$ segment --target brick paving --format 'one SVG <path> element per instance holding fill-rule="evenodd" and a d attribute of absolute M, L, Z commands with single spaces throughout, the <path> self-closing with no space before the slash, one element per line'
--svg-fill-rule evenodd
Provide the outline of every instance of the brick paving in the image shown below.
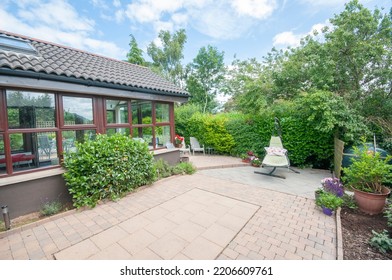
<path fill-rule="evenodd" d="M 0 233 L 0 259 L 18 260 L 31 259 L 37 260 L 123 259 L 163 260 L 176 259 L 245 259 L 290 260 L 337 259 L 337 238 L 336 219 L 325 215 L 315 206 L 314 199 L 307 197 L 311 190 L 311 183 L 315 189 L 326 174 L 322 172 L 301 171 L 302 175 L 289 173 L 286 180 L 262 176 L 254 176 L 252 167 L 237 167 L 215 172 L 208 170 L 200 170 L 196 174 L 170 177 L 140 189 L 116 202 L 105 202 L 92 209 L 72 210 L 30 225 Z M 298 175 L 310 182 L 308 192 L 298 186 L 299 194 L 287 193 L 280 189 L 282 185 L 298 184 Z M 194 162 L 206 160 L 213 164 L 213 156 L 195 156 Z M 227 167 L 238 166 L 238 159 L 226 158 Z M 225 167 L 223 162 L 217 161 L 218 167 Z M 224 172 L 237 175 L 233 179 Z"/>

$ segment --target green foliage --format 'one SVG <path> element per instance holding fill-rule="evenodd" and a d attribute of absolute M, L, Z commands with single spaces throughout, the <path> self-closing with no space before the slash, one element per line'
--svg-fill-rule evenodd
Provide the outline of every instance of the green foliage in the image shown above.
<path fill-rule="evenodd" d="M 182 174 L 182 175 L 186 174 L 190 175 L 195 173 L 196 172 L 196 168 L 189 162 L 183 162 L 178 164 L 174 166 L 170 166 L 167 162 L 162 159 L 158 159 L 160 160 L 156 160 L 154 164 L 156 172 L 157 178 L 157 179 L 161 179 L 172 176 L 173 175 L 177 175 Z"/>
<path fill-rule="evenodd" d="M 131 39 L 130 44 L 129 42 L 130 50 L 127 54 L 127 61 L 134 64 L 141 65 L 145 65 L 146 63 L 143 57 L 143 51 L 139 48 L 136 40 L 134 36 L 132 35 L 130 35 Z"/>
<path fill-rule="evenodd" d="M 390 227 L 392 227 L 392 202 L 389 202 L 388 206 L 385 208 L 384 213 L 384 217 L 388 218 L 387 219 L 387 225 Z"/>
<path fill-rule="evenodd" d="M 183 174 L 187 174 L 190 175 L 195 173 L 196 172 L 196 168 L 194 167 L 192 163 L 188 162 L 183 162 L 174 166 L 172 170 L 173 175 Z"/>
<path fill-rule="evenodd" d="M 343 206 L 347 207 L 351 209 L 357 209 L 358 207 L 356 202 L 353 196 L 345 193 L 342 197 L 343 201 Z"/>
<path fill-rule="evenodd" d="M 182 80 L 183 72 L 183 67 L 181 61 L 183 58 L 183 53 L 184 45 L 187 39 L 186 33 L 184 29 L 181 29 L 171 35 L 169 31 L 160 30 L 158 37 L 161 41 L 163 47 L 159 47 L 153 42 L 150 43 L 147 48 L 147 53 L 153 61 L 152 65 L 155 70 L 174 83 L 180 85 Z"/>
<path fill-rule="evenodd" d="M 197 55 L 187 67 L 187 89 L 191 95 L 190 102 L 197 104 L 202 108 L 202 112 L 212 112 L 217 105 L 215 98 L 221 86 L 221 84 L 224 79 L 225 70 L 224 59 L 224 53 L 218 51 L 216 47 L 209 46 L 205 47 L 202 47 L 199 51 Z"/>
<path fill-rule="evenodd" d="M 361 149 L 358 147 L 354 147 L 354 155 L 351 165 L 342 169 L 343 173 L 342 179 L 348 187 L 354 188 L 361 191 L 375 193 L 381 193 L 383 184 L 392 181 L 392 165 L 387 163 L 392 159 L 391 155 L 382 160 L 379 153 L 370 151 L 366 148 Z M 363 139 L 363 147 L 367 147 L 365 139 Z"/>
<path fill-rule="evenodd" d="M 264 148 L 268 146 L 271 135 L 273 132 L 273 120 L 272 116 L 256 116 L 246 115 L 238 113 L 234 114 L 228 114 L 228 121 L 226 125 L 228 132 L 232 135 L 235 144 L 231 152 L 232 155 L 238 156 L 244 154 L 248 151 L 255 151 L 253 152 L 260 156 L 265 155 Z"/>
<path fill-rule="evenodd" d="M 321 207 L 325 207 L 334 210 L 343 205 L 343 199 L 339 197 L 336 196 L 336 195 L 329 192 L 323 192 L 321 193 L 320 193 L 316 200 L 316 205 L 320 206 Z"/>
<path fill-rule="evenodd" d="M 115 200 L 137 187 L 151 183 L 155 178 L 155 171 L 153 165 L 153 157 L 146 144 L 117 133 L 110 136 L 104 135 L 97 135 L 96 141 L 88 140 L 83 143 L 76 143 L 77 152 L 67 154 L 64 160 L 64 166 L 67 170 L 63 175 L 67 184 L 69 191 L 73 198 L 73 202 L 75 207 L 87 206 L 94 207 L 99 200 L 106 199 L 110 199 Z"/>
<path fill-rule="evenodd" d="M 373 230 L 372 229 L 372 233 L 373 235 L 369 241 L 370 245 L 376 248 L 382 253 L 387 253 L 387 252 L 392 250 L 392 238 L 390 238 L 387 230 L 383 230 L 383 232 L 378 233 Z"/>
<path fill-rule="evenodd" d="M 358 135 L 362 135 L 368 131 L 364 123 L 364 119 L 356 112 L 345 105 L 343 98 L 332 93 L 332 92 L 318 90 L 310 93 L 304 94 L 296 100 L 296 108 L 298 108 L 297 112 L 300 112 L 307 120 L 309 125 L 316 130 L 324 134 L 326 133 L 335 136 L 344 141 L 348 142 L 352 142 Z"/>
<path fill-rule="evenodd" d="M 168 177 L 172 175 L 172 168 L 167 161 L 164 161 L 163 159 L 159 159 L 154 162 L 154 168 L 156 171 L 156 176 L 158 180 L 161 179 Z"/>
<path fill-rule="evenodd" d="M 58 201 L 54 201 L 50 202 L 47 202 L 43 204 L 41 211 L 40 210 L 41 215 L 46 216 L 50 216 L 59 213 L 62 209 L 62 204 Z"/>

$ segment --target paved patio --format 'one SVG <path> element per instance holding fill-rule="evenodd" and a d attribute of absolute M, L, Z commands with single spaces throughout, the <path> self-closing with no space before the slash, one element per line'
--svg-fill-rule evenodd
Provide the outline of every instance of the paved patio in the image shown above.
<path fill-rule="evenodd" d="M 330 174 L 323 170 L 300 170 L 301 174 L 296 174 L 287 170 L 277 171 L 285 174 L 287 180 L 255 174 L 256 167 L 245 166 L 237 158 L 214 156 L 198 156 L 189 158 L 200 169 L 196 174 L 170 177 L 143 188 L 116 202 L 105 202 L 90 210 L 72 210 L 30 225 L 0 233 L 0 259 L 56 259 L 60 260 L 111 259 L 167 260 L 172 259 L 253 259 L 282 260 L 305 259 L 336 259 L 338 254 L 337 226 L 335 217 L 328 217 L 315 207 L 313 192 L 320 184 L 320 180 Z"/>

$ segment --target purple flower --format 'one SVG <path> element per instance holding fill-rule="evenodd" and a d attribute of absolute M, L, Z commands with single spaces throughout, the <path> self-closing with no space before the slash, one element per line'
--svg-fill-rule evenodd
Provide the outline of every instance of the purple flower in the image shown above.
<path fill-rule="evenodd" d="M 321 182 L 325 191 L 335 194 L 338 197 L 342 197 L 344 194 L 344 190 L 342 182 L 337 178 L 324 178 Z"/>

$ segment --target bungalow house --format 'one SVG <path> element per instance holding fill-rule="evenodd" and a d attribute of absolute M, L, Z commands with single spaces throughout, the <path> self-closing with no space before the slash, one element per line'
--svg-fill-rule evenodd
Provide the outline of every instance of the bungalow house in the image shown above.
<path fill-rule="evenodd" d="M 153 72 L 148 68 L 109 58 L 68 47 L 0 30 L 0 206 L 8 205 L 10 217 L 15 217 L 39 210 L 44 202 L 58 200 L 64 202 L 71 201 L 62 176 L 64 171 L 59 164 L 62 160 L 65 152 L 75 150 L 75 142 L 93 138 L 96 134 L 120 132 L 146 142 L 157 157 L 163 157 L 170 162 L 179 161 L 179 153 L 177 149 L 167 150 L 165 144 L 173 141 L 175 133 L 174 120 L 174 104 L 188 101 L 188 93 Z"/>

